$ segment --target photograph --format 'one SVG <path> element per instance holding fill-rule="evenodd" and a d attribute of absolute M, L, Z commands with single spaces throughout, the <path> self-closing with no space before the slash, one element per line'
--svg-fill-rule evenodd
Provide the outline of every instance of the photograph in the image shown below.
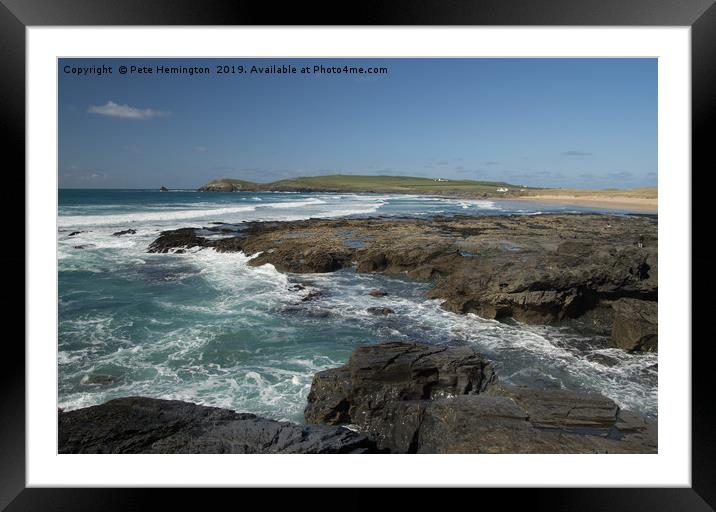
<path fill-rule="evenodd" d="M 241 57 L 59 58 L 57 62 L 57 452 L 67 454 L 659 454 L 658 312 L 659 59 L 642 57 L 355 58 Z"/>

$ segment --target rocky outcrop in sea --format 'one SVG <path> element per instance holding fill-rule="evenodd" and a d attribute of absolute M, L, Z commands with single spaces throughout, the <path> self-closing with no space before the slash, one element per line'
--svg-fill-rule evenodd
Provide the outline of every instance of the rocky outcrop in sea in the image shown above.
<path fill-rule="evenodd" d="M 329 272 L 352 266 L 359 272 L 380 272 L 406 275 L 410 278 L 434 283 L 428 297 L 442 300 L 443 308 L 460 314 L 475 313 L 486 318 L 512 318 L 525 323 L 550 324 L 579 319 L 597 332 L 611 335 L 613 345 L 628 350 L 657 350 L 658 251 L 657 246 L 657 220 L 648 217 L 589 214 L 447 217 L 428 220 L 379 218 L 340 220 L 313 219 L 293 222 L 254 222 L 236 226 L 211 226 L 203 229 L 185 228 L 163 232 L 149 247 L 149 252 L 182 252 L 188 248 L 210 247 L 221 252 L 241 251 L 254 256 L 250 265 L 273 264 L 279 271 L 300 273 Z M 220 232 L 223 237 L 217 240 L 202 234 Z"/>

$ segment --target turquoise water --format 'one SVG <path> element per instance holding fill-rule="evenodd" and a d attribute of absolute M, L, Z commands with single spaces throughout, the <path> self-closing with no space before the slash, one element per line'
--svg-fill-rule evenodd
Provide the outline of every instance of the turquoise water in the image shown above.
<path fill-rule="evenodd" d="M 188 226 L 202 227 L 214 222 L 240 222 L 252 220 L 295 220 L 313 217 L 532 214 L 554 211 L 586 211 L 590 209 L 503 201 L 447 199 L 417 196 L 334 194 L 157 192 L 132 190 L 60 190 L 58 226 L 59 323 L 58 344 L 59 406 L 71 409 L 98 404 L 115 397 L 137 395 L 186 400 L 300 422 L 313 373 L 345 363 L 355 345 L 397 339 L 436 343 L 470 344 L 495 361 L 501 379 L 518 384 L 600 391 L 627 408 L 656 415 L 657 355 L 629 355 L 606 346 L 606 339 L 570 329 L 499 322 L 442 311 L 438 301 L 424 299 L 429 285 L 377 274 L 357 274 L 349 269 L 329 274 L 285 275 L 270 266 L 250 267 L 244 254 L 219 254 L 209 249 L 179 254 L 147 254 L 146 248 L 162 230 Z M 392 308 L 395 314 L 376 318 L 365 311 L 373 305 Z M 376 287 L 389 293 L 378 299 L 367 294 Z M 136 234 L 112 235 L 126 229 L 136 230 Z"/>

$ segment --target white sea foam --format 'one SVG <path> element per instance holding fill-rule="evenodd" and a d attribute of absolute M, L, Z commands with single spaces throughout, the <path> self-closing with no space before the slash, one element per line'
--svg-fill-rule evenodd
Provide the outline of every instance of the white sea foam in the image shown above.
<path fill-rule="evenodd" d="M 355 204 L 346 208 L 344 203 L 341 210 L 335 210 L 336 205 L 319 198 L 309 198 L 304 200 L 232 206 L 217 206 L 204 208 L 188 207 L 179 209 L 160 207 L 154 209 L 147 207 L 143 212 L 100 215 L 59 215 L 58 220 L 58 228 L 76 228 L 100 226 L 131 226 L 135 228 L 144 224 L 168 223 L 179 221 L 201 220 L 210 217 L 227 221 L 256 220 L 297 220 L 312 217 L 332 217 L 375 212 L 384 203 L 378 199 L 370 200 L 368 206 L 360 199 L 352 200 Z M 289 214 L 275 214 L 274 210 L 291 210 L 297 210 Z"/>
<path fill-rule="evenodd" d="M 605 348 L 606 342 L 580 336 L 569 330 L 549 326 L 511 325 L 494 320 L 484 319 L 473 314 L 459 315 L 441 309 L 439 300 L 427 300 L 421 296 L 426 287 L 407 284 L 398 285 L 403 293 L 376 298 L 368 295 L 370 289 L 390 286 L 390 281 L 378 276 L 349 274 L 344 276 L 332 275 L 309 276 L 319 288 L 328 290 L 323 299 L 313 306 L 328 310 L 334 315 L 358 322 L 384 339 L 396 339 L 434 343 L 469 343 L 494 361 L 502 378 L 508 382 L 512 379 L 515 384 L 540 381 L 556 383 L 565 388 L 597 391 L 612 399 L 622 407 L 656 414 L 657 390 L 654 381 L 646 375 L 657 362 L 656 354 L 631 354 L 617 349 Z M 367 313 L 367 307 L 378 306 L 391 308 L 396 313 L 385 317 L 375 317 Z M 590 354 L 608 355 L 614 361 L 611 366 L 589 359 Z M 578 344 L 594 342 L 594 349 L 578 349 Z"/>
<path fill-rule="evenodd" d="M 58 217 L 58 227 L 88 226 L 127 225 L 156 221 L 167 221 L 197 219 L 208 217 L 225 215 L 255 210 L 256 206 L 234 206 L 236 207 L 217 208 L 202 210 L 180 210 L 152 213 L 144 212 L 138 213 L 107 215 L 67 216 L 62 216 Z"/>

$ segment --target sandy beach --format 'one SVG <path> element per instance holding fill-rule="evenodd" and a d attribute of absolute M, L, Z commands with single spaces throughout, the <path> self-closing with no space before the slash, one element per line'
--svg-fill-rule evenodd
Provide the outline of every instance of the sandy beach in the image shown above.
<path fill-rule="evenodd" d="M 583 195 L 561 194 L 538 194 L 527 196 L 512 198 L 516 200 L 539 202 L 565 204 L 579 206 L 585 206 L 611 208 L 634 210 L 642 212 L 652 212 L 656 213 L 658 209 L 658 199 L 656 196 L 652 197 L 635 197 L 618 195 L 596 194 Z"/>

